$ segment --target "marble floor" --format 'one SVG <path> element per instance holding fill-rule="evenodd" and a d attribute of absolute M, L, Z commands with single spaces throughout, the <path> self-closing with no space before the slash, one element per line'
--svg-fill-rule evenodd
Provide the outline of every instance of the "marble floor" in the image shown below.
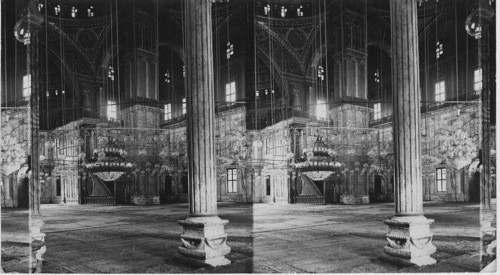
<path fill-rule="evenodd" d="M 392 216 L 393 206 L 389 203 L 351 206 L 345 205 L 284 205 L 219 203 L 219 216 L 230 221 L 226 228 L 228 243 L 232 250 L 228 257 L 233 263 L 228 266 L 212 268 L 201 268 L 192 266 L 179 258 L 177 248 L 180 244 L 181 229 L 176 220 L 185 219 L 188 208 L 187 204 L 175 204 L 152 206 L 103 206 L 69 205 L 41 205 L 45 224 L 43 230 L 46 234 L 47 250 L 44 256 L 43 272 L 58 273 L 245 273 L 253 272 L 264 273 L 356 272 L 479 272 L 479 206 L 466 203 L 424 203 L 425 216 L 435 220 L 432 230 L 437 251 L 433 256 L 439 263 L 425 267 L 405 267 L 386 260 L 383 251 L 387 226 L 381 221 Z"/>

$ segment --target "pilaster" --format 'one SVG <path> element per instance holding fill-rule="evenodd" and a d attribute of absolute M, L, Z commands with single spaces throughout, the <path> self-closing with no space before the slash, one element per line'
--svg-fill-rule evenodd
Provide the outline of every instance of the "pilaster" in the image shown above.
<path fill-rule="evenodd" d="M 13 177 L 2 174 L 2 186 L 3 188 L 2 193 L 3 191 L 2 199 L 2 203 L 1 207 L 13 207 L 13 202 L 11 194 L 11 187 L 10 189 L 11 184 L 12 178 Z"/>
<path fill-rule="evenodd" d="M 345 0 L 336 1 L 335 6 L 338 11 L 332 15 L 331 23 L 334 40 L 333 57 L 333 64 L 329 65 L 333 68 L 333 85 L 338 92 L 334 94 L 336 100 L 342 99 L 349 101 L 363 101 L 367 99 L 367 38 L 366 34 L 367 24 L 366 6 L 361 2 Z"/>

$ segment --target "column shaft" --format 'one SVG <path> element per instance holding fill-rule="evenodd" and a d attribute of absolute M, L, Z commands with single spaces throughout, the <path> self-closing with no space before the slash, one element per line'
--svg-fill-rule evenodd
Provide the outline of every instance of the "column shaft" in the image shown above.
<path fill-rule="evenodd" d="M 40 194 L 41 192 L 39 178 L 39 90 L 38 72 L 36 68 L 38 61 L 38 43 L 37 32 L 31 29 L 31 41 L 27 46 L 27 66 L 28 74 L 31 75 L 31 93 L 29 105 L 30 115 L 30 136 L 31 176 L 29 182 L 29 205 L 30 215 L 34 215 L 36 216 L 40 214 Z"/>
<path fill-rule="evenodd" d="M 481 114 L 482 140 L 481 147 L 482 151 L 481 158 L 481 168 L 482 166 L 480 185 L 480 218 L 481 230 L 480 269 L 491 266 L 491 262 L 495 260 L 496 256 L 496 228 L 492 225 L 495 219 L 496 213 L 491 201 L 493 181 L 491 171 L 492 164 L 491 159 L 491 146 L 490 142 L 491 138 L 491 94 L 495 94 L 495 60 L 494 55 L 495 41 L 494 37 L 495 31 L 493 16 L 494 16 L 494 11 L 490 3 L 486 0 L 478 0 L 479 21 L 477 25 L 481 26 L 481 34 L 478 43 L 478 51 L 479 63 L 482 70 Z"/>
<path fill-rule="evenodd" d="M 420 139 L 420 105 L 418 43 L 417 0 L 390 0 L 390 6 L 392 45 L 393 106 L 394 110 L 393 117 L 394 150 L 395 166 L 395 217 L 384 221 L 389 227 L 389 232 L 386 237 L 388 242 L 383 251 L 396 260 L 421 266 L 437 263 L 431 256 L 437 249 L 432 243 L 432 235 L 430 231 L 430 225 L 434 221 L 423 216 L 423 202 Z"/>
<path fill-rule="evenodd" d="M 43 17 L 36 10 L 35 2 L 30 2 L 27 9 L 28 13 L 26 17 L 21 18 L 16 25 L 16 26 L 26 20 L 27 24 L 27 32 L 31 35 L 22 41 L 27 47 L 27 71 L 31 78 L 31 93 L 29 102 L 30 122 L 30 138 L 31 174 L 29 182 L 29 214 L 30 248 L 30 258 L 29 262 L 30 268 L 30 272 L 41 272 L 42 257 L 45 252 L 45 234 L 41 232 L 41 227 L 43 226 L 43 222 L 40 216 L 40 205 L 41 187 L 39 175 L 39 111 L 40 91 L 39 70 L 38 66 L 40 53 L 38 32 L 43 21 Z"/>
<path fill-rule="evenodd" d="M 416 0 L 391 0 L 392 60 L 394 120 L 393 124 L 395 167 L 395 210 L 397 215 L 422 214 L 422 188 L 421 165 L 420 136 L 420 93 L 418 47 L 418 34 L 417 5 Z"/>
<path fill-rule="evenodd" d="M 216 190 L 216 177 L 214 164 L 215 160 L 214 139 L 214 87 L 212 35 L 211 1 L 207 0 L 199 1 L 185 1 L 186 29 L 185 41 L 186 61 L 187 107 L 189 111 L 187 118 L 188 161 L 189 165 L 188 171 L 190 204 L 190 212 L 191 216 L 208 215 L 216 215 L 217 211 Z"/>
<path fill-rule="evenodd" d="M 177 222 L 185 229 L 181 237 L 182 245 L 179 249 L 179 253 L 192 263 L 214 266 L 226 265 L 231 262 L 224 257 L 232 250 L 226 245 L 227 235 L 223 228 L 228 222 L 217 217 L 217 193 L 215 163 L 214 112 L 214 76 L 213 69 L 212 36 L 211 0 L 184 0 L 185 7 L 184 11 L 186 22 L 185 31 L 185 37 L 187 102 L 187 138 L 189 197 L 190 218 Z"/>
<path fill-rule="evenodd" d="M 481 34 L 481 39 L 478 40 L 478 53 L 480 65 L 482 72 L 481 112 L 482 139 L 481 150 L 482 148 L 481 161 L 482 166 L 480 195 L 481 205 L 482 209 L 491 209 L 491 194 L 492 190 L 491 175 L 491 152 L 490 137 L 491 129 L 490 106 L 490 94 L 494 88 L 494 82 L 490 78 L 492 67 L 490 63 L 492 59 L 492 53 L 490 45 L 490 33 L 489 20 L 480 16 L 480 24 L 482 29 Z M 480 3 L 482 10 L 487 8 L 482 5 L 489 5 L 485 3 Z"/>

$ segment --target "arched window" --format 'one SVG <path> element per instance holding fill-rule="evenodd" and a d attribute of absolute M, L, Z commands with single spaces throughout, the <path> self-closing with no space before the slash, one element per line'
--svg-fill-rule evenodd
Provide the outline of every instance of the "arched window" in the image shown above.
<path fill-rule="evenodd" d="M 189 187 L 188 186 L 188 179 L 187 175 L 183 175 L 182 178 L 181 182 L 182 186 L 182 194 L 188 194 Z"/>
<path fill-rule="evenodd" d="M 72 7 L 71 10 L 71 16 L 72 18 L 76 18 L 76 16 L 78 11 L 79 10 L 74 7 Z"/>
<path fill-rule="evenodd" d="M 327 118 L 327 102 L 323 99 L 318 99 L 316 105 L 316 116 L 318 120 L 326 120 Z"/>
<path fill-rule="evenodd" d="M 438 59 L 444 54 L 443 45 L 441 42 L 437 41 L 436 46 L 436 59 Z"/>
<path fill-rule="evenodd" d="M 270 11 L 271 9 L 269 4 L 265 6 L 264 7 L 264 14 L 266 15 L 270 15 Z"/>
<path fill-rule="evenodd" d="M 303 7 L 302 5 L 298 7 L 297 10 L 297 15 L 298 17 L 302 17 L 304 16 L 303 9 L 302 11 Z"/>
<path fill-rule="evenodd" d="M 381 118 L 381 103 L 375 103 L 374 106 L 374 120 L 377 120 Z"/>
<path fill-rule="evenodd" d="M 116 101 L 112 100 L 108 100 L 107 105 L 107 117 L 109 120 L 116 121 L 117 119 L 117 105 Z"/>
<path fill-rule="evenodd" d="M 380 73 L 378 69 L 374 72 L 374 80 L 376 83 L 380 83 Z"/>
<path fill-rule="evenodd" d="M 281 8 L 281 17 L 286 17 L 287 11 L 287 10 L 283 5 Z"/>
<path fill-rule="evenodd" d="M 114 67 L 110 65 L 108 68 L 108 78 L 112 81 L 114 81 Z"/>
<path fill-rule="evenodd" d="M 230 42 L 227 43 L 226 55 L 227 59 L 231 59 L 230 58 L 234 53 L 234 45 Z"/>
<path fill-rule="evenodd" d="M 237 169 L 233 168 L 229 168 L 228 170 L 227 168 L 227 193 L 236 193 L 237 191 Z"/>
<path fill-rule="evenodd" d="M 321 65 L 319 65 L 318 68 L 318 78 L 319 78 L 323 81 L 325 78 L 325 74 L 324 76 L 325 71 L 323 66 Z"/>
<path fill-rule="evenodd" d="M 271 194 L 271 180 L 270 176 L 266 176 L 266 196 L 270 196 Z"/>
<path fill-rule="evenodd" d="M 62 179 L 58 178 L 56 180 L 56 196 L 61 196 L 61 180 Z"/>
<path fill-rule="evenodd" d="M 92 7 L 91 5 L 89 9 L 87 9 L 87 13 L 88 17 L 94 17 L 93 5 Z"/>

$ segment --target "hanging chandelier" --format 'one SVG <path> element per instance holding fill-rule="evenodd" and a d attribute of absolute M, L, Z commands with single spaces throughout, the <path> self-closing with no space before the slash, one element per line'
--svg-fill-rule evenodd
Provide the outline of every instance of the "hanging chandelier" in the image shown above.
<path fill-rule="evenodd" d="M 494 14 L 494 11 L 490 3 L 486 0 L 479 0 L 478 2 L 479 8 L 473 11 L 467 18 L 465 24 L 465 28 L 468 34 L 476 39 L 481 39 L 482 35 L 483 24 L 488 20 L 492 18 Z"/>
<path fill-rule="evenodd" d="M 132 168 L 132 163 L 124 161 L 127 154 L 125 150 L 121 149 L 116 145 L 110 137 L 108 142 L 101 151 L 94 151 L 94 157 L 91 162 L 86 164 L 85 167 L 88 172 L 92 173 L 104 181 L 114 181 L 120 178 L 124 174 Z"/>
<path fill-rule="evenodd" d="M 331 172 L 333 171 L 309 171 L 307 172 L 303 172 L 303 174 L 304 174 L 312 180 L 315 181 L 320 181 L 324 180 L 333 173 Z"/>
<path fill-rule="evenodd" d="M 305 150 L 304 154 L 306 157 L 305 161 L 300 162 L 293 164 L 296 169 L 308 177 L 312 180 L 317 181 L 325 180 L 329 176 L 343 164 L 335 161 L 334 155 L 337 154 L 335 150 L 323 142 L 322 138 L 319 135 L 311 148 Z"/>

